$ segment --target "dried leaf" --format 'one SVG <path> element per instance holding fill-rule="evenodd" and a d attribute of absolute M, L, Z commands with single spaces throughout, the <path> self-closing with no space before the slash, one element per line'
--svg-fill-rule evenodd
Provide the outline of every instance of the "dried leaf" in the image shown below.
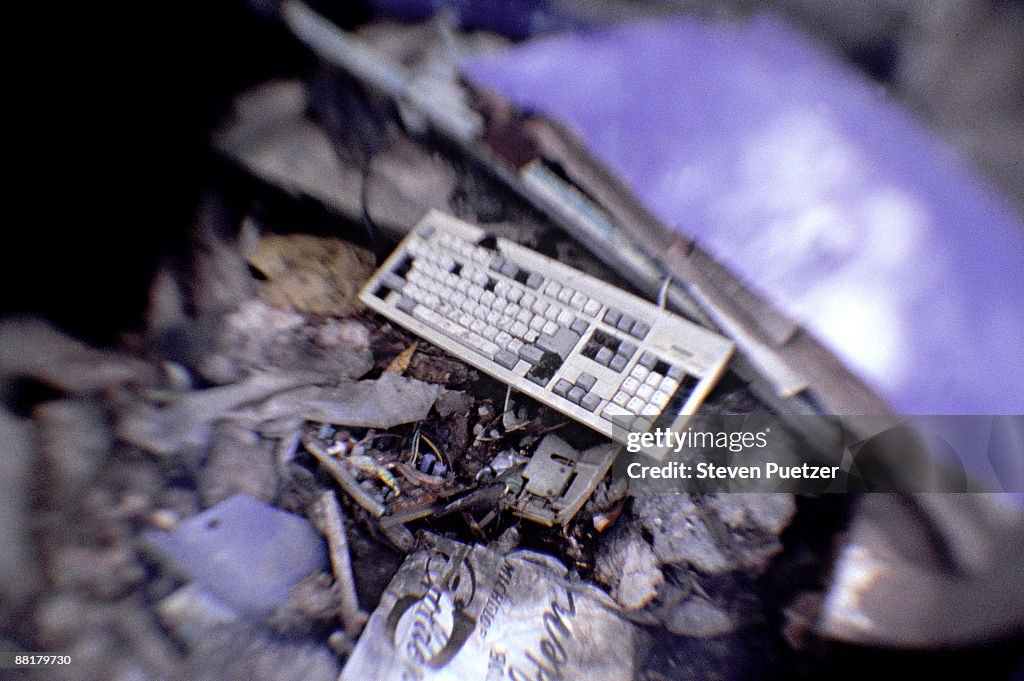
<path fill-rule="evenodd" d="M 395 373 L 400 375 L 404 373 L 408 367 L 415 352 L 418 346 L 418 340 L 409 346 L 393 359 L 385 369 L 383 373 Z"/>
<path fill-rule="evenodd" d="M 305 312 L 343 317 L 361 309 L 357 296 L 358 291 L 375 269 L 375 258 L 371 252 L 339 239 L 302 234 L 285 235 L 264 235 L 255 243 L 248 246 L 245 255 L 248 263 L 268 279 L 262 290 L 263 298 L 272 306 Z"/>

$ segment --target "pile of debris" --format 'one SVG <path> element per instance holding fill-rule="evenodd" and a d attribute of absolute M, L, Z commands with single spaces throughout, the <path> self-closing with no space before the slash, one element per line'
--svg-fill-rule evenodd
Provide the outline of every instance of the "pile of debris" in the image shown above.
<path fill-rule="evenodd" d="M 366 72 L 345 74 L 324 64 L 309 79 L 266 82 L 238 98 L 233 114 L 213 135 L 210 145 L 231 164 L 197 215 L 191 262 L 155 274 L 144 332 L 126 336 L 119 350 L 92 349 L 39 319 L 0 319 L 0 566 L 0 653 L 46 650 L 70 655 L 71 665 L 25 672 L 29 677 L 106 681 L 250 679 L 258 681 L 419 678 L 745 679 L 788 673 L 813 677 L 822 663 L 810 632 L 854 499 L 784 494 L 659 494 L 633 489 L 609 473 L 619 447 L 362 307 L 357 294 L 389 247 L 431 207 L 486 225 L 489 231 L 625 288 L 644 287 L 620 277 L 532 204 L 500 181 L 492 167 L 452 141 L 482 123 L 457 86 L 452 51 L 485 52 L 506 42 L 493 34 L 458 32 L 443 15 L 423 24 L 370 23 L 342 56 Z M 774 410 L 735 365 L 702 406 L 706 414 L 768 414 Z M 283 3 L 283 20 L 320 57 L 331 49 L 301 3 Z M 491 120 L 510 159 L 531 141 Z M 358 59 L 364 42 L 403 66 L 397 75 L 375 61 Z M 401 97 L 383 98 L 388 82 L 401 83 Z"/>
<path fill-rule="evenodd" d="M 41 321 L 8 320 L 0 333 L 0 372 L 7 387 L 5 504 L 14 515 L 3 588 L 7 622 L 20 615 L 17 639 L 73 656 L 73 679 L 220 678 L 245 672 L 248 678 L 334 679 L 405 555 L 407 574 L 439 538 L 490 546 L 494 556 L 548 556 L 540 578 L 578 595 L 588 580 L 606 586 L 588 598 L 611 619 L 605 635 L 657 626 L 675 635 L 717 637 L 762 619 L 749 588 L 783 549 L 779 538 L 796 508 L 790 495 L 627 496 L 625 485 L 605 476 L 618 447 L 388 323 L 362 309 L 354 295 L 371 270 L 372 254 L 337 238 L 260 233 L 249 218 L 237 239 L 220 236 L 206 212 L 197 233 L 197 249 L 187 290 L 169 271 L 154 280 L 148 331 L 117 352 L 90 349 Z M 630 669 L 643 667 L 640 653 L 625 661 Z"/>

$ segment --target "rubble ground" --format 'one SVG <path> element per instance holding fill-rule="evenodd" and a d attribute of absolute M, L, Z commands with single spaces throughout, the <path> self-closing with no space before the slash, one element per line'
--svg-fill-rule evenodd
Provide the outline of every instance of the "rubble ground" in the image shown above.
<path fill-rule="evenodd" d="M 429 134 L 407 134 L 414 122 L 332 70 L 317 69 L 251 89 L 213 135 L 212 145 L 224 158 L 194 219 L 187 261 L 168 260 L 152 277 L 145 325 L 111 348 L 95 348 L 39 318 L 0 318 L 0 652 L 51 651 L 70 654 L 74 666 L 26 672 L 23 678 L 104 681 L 251 679 L 255 681 L 334 681 L 358 644 L 360 633 L 407 556 L 425 549 L 432 536 L 483 546 L 497 555 L 525 549 L 552 557 L 572 579 L 601 590 L 619 617 L 644 631 L 650 645 L 635 662 L 638 680 L 852 677 L 870 671 L 892 679 L 914 674 L 1005 679 L 1017 642 L 968 651 L 921 654 L 845 647 L 816 638 L 811 627 L 856 497 L 775 494 L 631 495 L 609 475 L 565 526 L 543 526 L 516 514 L 524 466 L 547 435 L 580 452 L 604 443 L 599 436 L 362 308 L 354 294 L 397 237 L 428 207 L 441 208 L 601 278 L 630 287 L 473 161 Z M 438 26 L 381 23 L 363 27 L 367 38 L 443 72 L 444 54 L 429 51 Z M 743 381 L 729 373 L 702 407 L 710 414 L 767 411 Z M 268 563 L 257 562 L 258 548 L 285 541 L 296 550 Z M 496 39 L 483 35 L 455 36 L 487 49 Z M 250 125 L 267 133 L 256 145 Z"/>

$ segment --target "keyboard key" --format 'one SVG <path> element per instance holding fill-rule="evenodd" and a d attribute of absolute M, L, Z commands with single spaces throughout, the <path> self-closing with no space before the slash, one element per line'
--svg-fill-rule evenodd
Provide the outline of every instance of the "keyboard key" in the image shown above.
<path fill-rule="evenodd" d="M 580 335 L 569 329 L 560 326 L 554 334 L 542 334 L 537 341 L 537 346 L 544 350 L 559 355 L 564 361 L 580 339 Z"/>
<path fill-rule="evenodd" d="M 603 411 L 601 415 L 604 419 L 610 421 L 617 427 L 624 427 L 631 423 L 634 419 L 633 415 L 628 412 L 625 407 L 614 404 L 609 404 Z"/>
<path fill-rule="evenodd" d="M 566 396 L 568 400 L 574 403 L 578 404 L 582 399 L 586 393 L 583 389 L 578 386 L 573 386 L 568 392 Z"/>
<path fill-rule="evenodd" d="M 646 383 L 638 387 L 635 396 L 645 401 L 649 401 L 654 393 L 654 388 Z"/>
<path fill-rule="evenodd" d="M 518 361 L 518 356 L 510 351 L 502 349 L 497 352 L 494 357 L 494 361 L 500 365 L 508 369 L 513 369 L 516 365 Z"/>
<path fill-rule="evenodd" d="M 632 327 L 629 331 L 630 334 L 635 337 L 642 340 L 646 337 L 650 330 L 650 325 L 639 321 L 633 323 Z"/>
<path fill-rule="evenodd" d="M 584 320 L 579 318 L 572 322 L 570 328 L 574 331 L 582 336 L 586 331 L 589 327 L 589 323 Z"/>
<path fill-rule="evenodd" d="M 594 358 L 596 362 L 604 366 L 608 366 L 614 355 L 614 353 L 606 347 L 601 347 L 597 352 Z"/>
<path fill-rule="evenodd" d="M 605 313 L 603 320 L 606 323 L 612 326 L 616 326 L 621 318 L 622 314 L 621 312 L 613 308 L 609 308 Z"/>
<path fill-rule="evenodd" d="M 533 364 L 538 364 L 543 357 L 543 350 L 533 345 L 523 345 L 519 351 L 519 357 Z"/>
<path fill-rule="evenodd" d="M 625 407 L 627 410 L 633 414 L 638 415 L 643 407 L 645 402 L 639 398 L 633 396 L 627 403 Z"/>
<path fill-rule="evenodd" d="M 563 379 L 559 379 L 553 388 L 553 392 L 558 395 L 564 397 L 566 396 L 568 392 L 573 386 L 568 380 Z"/>
<path fill-rule="evenodd" d="M 403 278 L 392 272 L 387 272 L 380 280 L 382 285 L 394 291 L 401 291 L 406 284 L 406 282 Z"/>
<path fill-rule="evenodd" d="M 601 401 L 597 395 L 593 393 L 586 394 L 580 402 L 580 406 L 591 412 L 596 411 Z"/>
<path fill-rule="evenodd" d="M 629 360 L 624 356 L 620 354 L 616 354 L 608 364 L 609 368 L 615 371 L 620 372 L 624 370 Z"/>
<path fill-rule="evenodd" d="M 635 378 L 631 376 L 625 379 L 622 384 L 621 389 L 630 395 L 634 395 L 642 383 Z"/>
<path fill-rule="evenodd" d="M 585 392 L 589 392 L 593 388 L 597 381 L 596 377 L 588 373 L 582 373 L 576 380 L 576 384 L 584 389 Z"/>
<path fill-rule="evenodd" d="M 628 315 L 624 314 L 620 316 L 616 326 L 620 331 L 628 332 L 636 320 Z"/>
<path fill-rule="evenodd" d="M 639 365 L 649 370 L 654 368 L 658 360 L 655 354 L 648 351 L 645 351 L 638 360 L 638 365 Z M 646 378 L 646 373 L 644 377 Z"/>
<path fill-rule="evenodd" d="M 623 391 L 619 391 L 613 396 L 612 402 L 616 405 L 621 407 L 625 407 L 631 398 L 632 396 Z"/>
<path fill-rule="evenodd" d="M 413 309 L 417 306 L 417 302 L 411 298 L 406 296 L 402 296 L 395 305 L 397 309 L 407 314 L 412 314 Z"/>
<path fill-rule="evenodd" d="M 543 282 L 543 277 L 535 273 L 530 273 L 527 278 L 525 282 L 526 286 L 532 289 L 538 289 Z"/>
<path fill-rule="evenodd" d="M 569 302 L 572 307 L 578 310 L 583 310 L 584 306 L 588 299 L 586 295 L 578 291 L 574 292 Z"/>
<path fill-rule="evenodd" d="M 503 275 L 512 279 L 515 279 L 520 269 L 512 263 L 506 261 L 502 266 L 500 271 Z"/>
<path fill-rule="evenodd" d="M 585 304 L 583 308 L 583 312 L 589 316 L 596 316 L 600 310 L 601 306 L 599 302 L 593 299 L 589 299 Z"/>

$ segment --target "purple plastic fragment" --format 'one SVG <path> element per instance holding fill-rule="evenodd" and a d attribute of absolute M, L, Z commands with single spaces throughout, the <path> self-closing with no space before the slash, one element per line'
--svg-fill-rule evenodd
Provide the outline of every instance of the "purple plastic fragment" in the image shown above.
<path fill-rule="evenodd" d="M 626 25 L 582 35 L 553 36 L 465 63 L 464 72 L 473 82 L 498 91 L 523 108 L 539 110 L 571 124 L 589 146 L 666 223 L 691 237 L 824 343 L 903 414 L 1024 414 L 1024 226 L 1020 217 L 958 158 L 874 84 L 774 17 L 761 16 L 744 23 L 706 23 L 686 18 Z"/>
<path fill-rule="evenodd" d="M 262 615 L 285 603 L 292 587 L 315 570 L 326 567 L 326 551 L 321 537 L 306 519 L 278 509 L 244 495 L 237 495 L 182 522 L 172 532 L 150 531 L 145 533 L 145 539 L 168 564 L 193 580 L 229 606 L 245 614 Z"/>

